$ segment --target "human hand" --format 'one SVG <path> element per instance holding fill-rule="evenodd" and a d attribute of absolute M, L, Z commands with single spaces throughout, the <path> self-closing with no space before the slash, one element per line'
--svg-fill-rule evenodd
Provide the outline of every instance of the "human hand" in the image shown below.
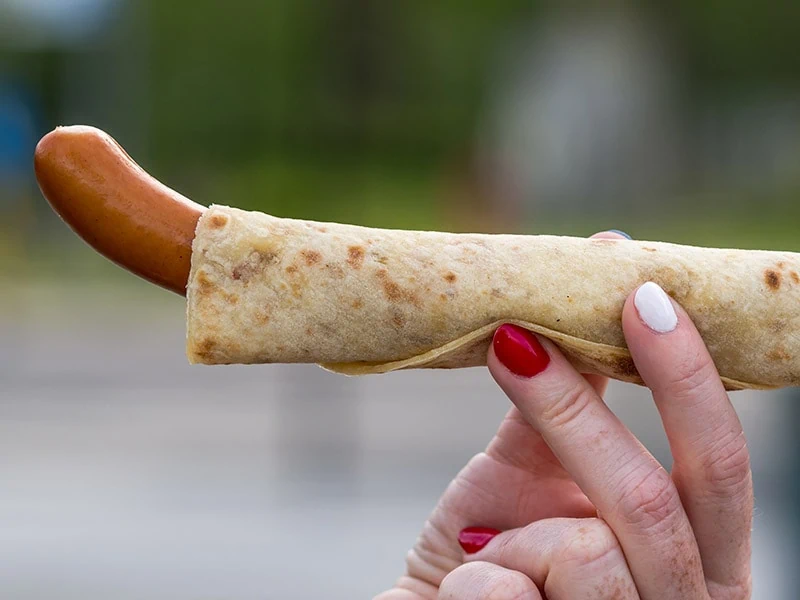
<path fill-rule="evenodd" d="M 537 600 L 544 598 L 740 599 L 750 597 L 750 537 L 753 497 L 749 457 L 742 428 L 703 342 L 687 315 L 654 284 L 645 284 L 630 296 L 623 309 L 623 329 L 637 368 L 652 392 L 670 443 L 674 462 L 671 476 L 601 401 L 607 380 L 592 375 L 580 376 L 551 342 L 513 326 L 502 326 L 496 333 L 487 363 L 493 376 L 515 405 L 484 453 L 476 455 L 449 486 L 407 558 L 407 574 L 377 600 Z"/>

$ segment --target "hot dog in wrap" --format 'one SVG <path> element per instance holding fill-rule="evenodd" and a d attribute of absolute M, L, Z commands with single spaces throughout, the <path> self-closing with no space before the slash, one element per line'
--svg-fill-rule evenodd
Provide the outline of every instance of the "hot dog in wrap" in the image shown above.
<path fill-rule="evenodd" d="M 799 253 L 701 248 L 663 243 L 534 235 L 459 234 L 375 229 L 347 225 L 286 219 L 214 205 L 198 220 L 187 292 L 187 351 L 190 362 L 210 364 L 251 363 L 317 363 L 334 372 L 356 375 L 410 368 L 453 368 L 483 365 L 494 330 L 502 323 L 515 323 L 552 339 L 582 372 L 600 373 L 624 381 L 642 383 L 625 345 L 620 317 L 625 299 L 641 283 L 653 280 L 685 308 L 704 338 L 727 389 L 783 387 L 800 383 L 800 257 Z"/>

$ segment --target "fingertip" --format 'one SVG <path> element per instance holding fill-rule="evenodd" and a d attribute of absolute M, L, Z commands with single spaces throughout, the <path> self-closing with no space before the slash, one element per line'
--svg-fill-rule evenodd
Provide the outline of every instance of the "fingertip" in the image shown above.
<path fill-rule="evenodd" d="M 630 343 L 629 336 L 636 335 L 648 335 L 667 336 L 684 329 L 687 323 L 691 325 L 691 321 L 679 303 L 672 298 L 663 288 L 654 282 L 649 281 L 640 285 L 629 294 L 624 303 L 622 313 L 622 325 L 625 338 Z"/>
<path fill-rule="evenodd" d="M 497 362 L 501 368 L 509 372 L 518 378 L 529 379 L 544 371 L 550 363 L 550 356 L 537 335 L 522 327 L 512 324 L 504 324 L 496 330 L 492 340 L 492 351 Z"/>
<path fill-rule="evenodd" d="M 611 239 L 632 240 L 632 237 L 628 234 L 620 230 L 612 229 L 593 234 L 589 239 Z"/>
<path fill-rule="evenodd" d="M 707 361 L 713 365 L 705 343 L 690 317 L 683 309 L 679 303 L 651 281 L 640 286 L 629 295 L 623 307 L 622 320 L 623 333 L 635 364 L 646 385 L 650 387 L 654 385 L 658 386 L 660 381 L 672 377 L 667 371 L 673 372 L 699 360 Z M 663 293 L 663 297 L 659 300 L 659 293 Z"/>

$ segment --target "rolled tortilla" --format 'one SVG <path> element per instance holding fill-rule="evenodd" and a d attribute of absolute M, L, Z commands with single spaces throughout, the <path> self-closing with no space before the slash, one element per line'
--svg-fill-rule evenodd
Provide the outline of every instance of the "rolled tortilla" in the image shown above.
<path fill-rule="evenodd" d="M 699 248 L 662 243 L 536 235 L 491 235 L 387 230 L 280 218 L 214 205 L 199 219 L 187 292 L 187 353 L 191 363 L 319 363 L 328 370 L 351 375 L 378 373 L 410 368 L 454 368 L 484 365 L 493 332 L 501 323 L 515 323 L 553 340 L 582 372 L 598 373 L 629 382 L 642 383 L 624 342 L 620 316 L 625 299 L 637 286 L 649 280 L 658 283 L 687 311 L 705 340 L 727 389 L 767 388 L 797 385 L 800 373 L 800 253 Z"/>

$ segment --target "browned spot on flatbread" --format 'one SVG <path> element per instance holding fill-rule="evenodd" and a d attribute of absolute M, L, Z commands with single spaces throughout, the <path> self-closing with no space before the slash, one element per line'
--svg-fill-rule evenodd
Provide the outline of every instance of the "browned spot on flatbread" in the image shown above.
<path fill-rule="evenodd" d="M 777 268 L 780 269 L 784 269 L 785 267 L 785 263 L 784 261 L 781 261 L 777 262 Z"/>
<path fill-rule="evenodd" d="M 201 294 L 207 294 L 212 292 L 216 286 L 208 277 L 205 271 L 198 271 L 196 278 L 197 287 L 197 291 Z"/>
<path fill-rule="evenodd" d="M 311 336 L 313 335 L 313 328 L 309 326 L 308 328 L 307 326 L 305 331 L 306 335 Z"/>
<path fill-rule="evenodd" d="M 452 284 L 456 282 L 457 278 L 456 274 L 450 271 L 443 276 L 443 278 L 447 283 Z"/>
<path fill-rule="evenodd" d="M 784 330 L 786 326 L 786 321 L 778 319 L 770 323 L 769 327 L 772 332 L 777 334 Z"/>
<path fill-rule="evenodd" d="M 781 274 L 773 269 L 766 269 L 765 271 L 764 278 L 765 282 L 769 289 L 773 291 L 777 291 L 780 287 L 781 283 Z"/>
<path fill-rule="evenodd" d="M 355 309 L 359 309 L 363 307 L 363 303 L 362 300 L 358 299 L 357 299 L 352 302 L 352 307 Z"/>
<path fill-rule="evenodd" d="M 199 271 L 196 276 L 196 290 L 199 296 L 210 295 L 216 293 L 220 294 L 224 300 L 232 304 L 236 304 L 239 300 L 239 296 L 236 294 L 228 292 L 221 288 L 215 283 L 208 278 L 207 274 L 203 271 Z"/>
<path fill-rule="evenodd" d="M 388 257 L 375 251 L 371 251 L 370 254 L 372 259 L 377 262 L 385 266 L 389 261 Z"/>
<path fill-rule="evenodd" d="M 322 256 L 318 251 L 314 250 L 302 250 L 300 253 L 304 260 L 306 265 L 310 267 L 318 263 L 322 260 Z"/>
<path fill-rule="evenodd" d="M 212 358 L 213 353 L 217 345 L 216 341 L 210 338 L 205 338 L 198 344 L 195 350 L 195 354 L 204 360 Z"/>
<path fill-rule="evenodd" d="M 657 250 L 656 248 L 648 247 L 644 247 L 642 248 L 644 251 L 651 252 L 657 252 Z"/>
<path fill-rule="evenodd" d="M 400 302 L 403 298 L 403 294 L 401 289 L 399 285 L 395 282 L 384 278 L 385 279 L 383 285 L 385 294 L 390 301 L 395 302 Z"/>
<path fill-rule="evenodd" d="M 316 229 L 318 232 L 323 233 L 327 233 L 328 229 L 327 227 L 323 226 L 317 226 Z"/>
<path fill-rule="evenodd" d="M 296 273 L 298 269 L 296 265 L 290 265 L 285 268 L 285 272 L 290 275 Z"/>
<path fill-rule="evenodd" d="M 767 358 L 774 361 L 783 361 L 790 360 L 791 356 L 783 346 L 777 346 L 767 353 Z"/>
<path fill-rule="evenodd" d="M 360 246 L 348 246 L 348 255 L 347 262 L 352 268 L 357 270 L 361 268 L 363 264 L 365 253 L 364 248 Z"/>
<path fill-rule="evenodd" d="M 445 294 L 443 293 L 439 295 L 439 299 L 443 301 L 446 301 L 448 298 L 449 297 Z"/>
<path fill-rule="evenodd" d="M 270 318 L 269 313 L 265 310 L 258 310 L 256 313 L 256 319 L 260 324 L 265 325 L 269 322 Z"/>
<path fill-rule="evenodd" d="M 326 268 L 331 274 L 334 278 L 340 279 L 344 277 L 345 275 L 344 269 L 339 265 L 334 263 L 327 263 L 325 266 Z"/>
<path fill-rule="evenodd" d="M 800 275 L 794 270 L 790 272 L 790 274 L 792 281 L 796 284 L 800 284 Z"/>
<path fill-rule="evenodd" d="M 246 283 L 256 274 L 263 271 L 264 266 L 277 262 L 278 258 L 274 251 L 266 250 L 256 250 L 251 253 L 246 260 L 234 267 L 232 271 L 232 278 L 235 280 L 240 280 Z"/>
<path fill-rule="evenodd" d="M 638 378 L 639 376 L 638 371 L 631 357 L 617 356 L 609 360 L 609 365 L 616 374 L 628 378 Z"/>
<path fill-rule="evenodd" d="M 380 269 L 376 275 L 381 281 L 384 293 L 387 298 L 390 302 L 397 303 L 404 302 L 409 303 L 419 308 L 421 305 L 420 301 L 416 294 L 408 290 L 404 289 L 396 282 L 390 278 L 386 269 Z"/>
<path fill-rule="evenodd" d="M 209 220 L 209 224 L 210 228 L 217 229 L 223 228 L 228 222 L 227 216 L 219 214 L 214 214 Z"/>
<path fill-rule="evenodd" d="M 398 313 L 394 313 L 392 317 L 392 323 L 396 328 L 400 328 L 404 326 L 405 322 L 405 319 L 402 314 Z"/>

